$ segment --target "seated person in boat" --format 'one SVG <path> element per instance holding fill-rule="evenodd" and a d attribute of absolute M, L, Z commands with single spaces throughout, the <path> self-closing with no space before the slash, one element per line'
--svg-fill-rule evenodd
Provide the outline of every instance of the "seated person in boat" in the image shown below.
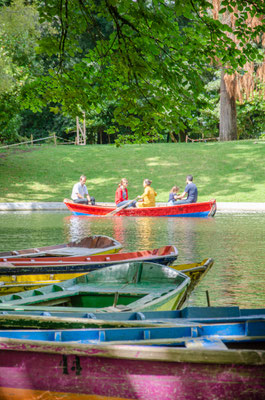
<path fill-rule="evenodd" d="M 186 186 L 183 193 L 182 194 L 177 196 L 177 197 L 180 201 L 177 202 L 177 205 L 181 204 L 196 203 L 197 201 L 198 191 L 196 186 L 193 182 L 193 176 L 191 175 L 187 175 L 186 180 Z"/>
<path fill-rule="evenodd" d="M 177 204 L 177 201 L 179 193 L 179 187 L 177 186 L 173 186 L 169 194 L 169 198 L 167 206 L 168 204 L 169 206 Z"/>
<path fill-rule="evenodd" d="M 119 184 L 115 194 L 115 201 L 117 208 L 118 208 L 127 204 L 130 203 L 130 200 L 128 200 L 128 191 L 127 187 L 128 185 L 128 181 L 126 178 L 122 178 Z M 131 207 L 135 207 L 136 201 L 134 201 L 128 206 Z"/>
<path fill-rule="evenodd" d="M 85 184 L 87 179 L 85 175 L 81 175 L 80 178 L 80 182 L 76 183 L 73 187 L 72 193 L 71 197 L 74 202 L 75 203 L 84 204 L 88 204 L 95 205 L 95 198 L 90 196 L 88 192 L 87 188 Z"/>
<path fill-rule="evenodd" d="M 143 184 L 144 189 L 144 193 L 141 195 L 136 197 L 140 200 L 136 203 L 136 207 L 138 208 L 147 207 L 155 207 L 155 197 L 157 194 L 153 188 L 151 186 L 152 181 L 148 179 L 144 179 Z"/>

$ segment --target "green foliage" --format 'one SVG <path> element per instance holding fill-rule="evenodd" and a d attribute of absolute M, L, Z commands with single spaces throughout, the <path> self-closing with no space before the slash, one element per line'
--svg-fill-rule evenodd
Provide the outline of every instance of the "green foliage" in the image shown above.
<path fill-rule="evenodd" d="M 5 143 L 19 141 L 19 129 L 21 121 L 20 110 L 20 100 L 19 98 L 21 90 L 27 83 L 36 67 L 40 73 L 41 65 L 36 63 L 36 55 L 34 49 L 36 41 L 39 36 L 38 14 L 32 5 L 24 5 L 23 0 L 14 0 L 10 6 L 8 2 L 4 2 L 0 8 L 0 141 Z"/>
<path fill-rule="evenodd" d="M 252 138 L 256 138 L 260 136 L 264 132 L 265 128 L 265 102 L 260 93 L 254 93 L 253 97 L 242 104 L 237 105 L 238 130 L 238 135 L 240 139 Z"/>
<path fill-rule="evenodd" d="M 38 24 L 38 12 L 30 5 L 25 6 L 22 0 L 14 0 L 10 6 L 4 6 L 0 8 L 0 65 L 2 65 L 0 79 L 0 94 L 11 91 L 24 84 L 35 60 L 34 46 L 39 35 Z"/>
<path fill-rule="evenodd" d="M 265 31 L 264 23 L 251 30 L 247 24 L 248 12 L 258 17 L 265 13 L 265 5 L 246 0 L 243 7 L 240 0 L 223 0 L 219 20 L 212 19 L 212 3 L 206 0 L 180 1 L 176 2 L 156 0 L 151 1 L 114 0 L 99 1 L 89 0 L 37 1 L 38 13 L 31 3 L 25 3 L 21 0 L 8 1 L 2 0 L 0 4 L 0 102 L 5 99 L 4 106 L 0 106 L 0 116 L 2 140 L 11 140 L 11 131 L 8 127 L 14 119 L 14 135 L 34 132 L 34 136 L 45 135 L 51 130 L 62 136 L 66 130 L 71 131 L 76 115 L 81 118 L 86 113 L 88 142 L 115 142 L 118 146 L 125 143 L 144 143 L 164 140 L 163 135 L 172 132 L 182 135 L 187 134 L 197 137 L 203 134 L 208 137 L 218 135 L 218 93 L 207 89 L 207 83 L 213 81 L 214 69 L 219 67 L 212 61 L 218 59 L 231 71 L 243 67 L 247 60 L 261 59 L 262 54 L 253 41 L 256 35 Z M 233 13 L 236 5 L 239 11 L 236 26 L 233 32 L 242 47 L 236 46 L 231 36 L 232 28 L 221 22 L 223 12 Z M 240 132 L 248 120 L 240 116 Z M 256 114 L 254 126 L 262 124 Z M 21 113 L 20 108 L 31 110 L 35 116 L 29 112 Z M 6 105 L 7 97 L 11 103 L 10 112 Z M 54 116 L 47 110 L 54 111 Z"/>
<path fill-rule="evenodd" d="M 0 102 L 0 143 L 10 143 L 19 141 L 20 137 L 19 136 L 19 130 L 21 119 L 19 114 L 18 105 L 14 96 L 9 93 L 5 93 L 0 96 L 1 101 Z"/>
<path fill-rule="evenodd" d="M 71 126 L 72 121 L 68 118 L 59 113 L 56 114 L 50 111 L 50 107 L 44 107 L 41 112 L 34 113 L 30 110 L 25 110 L 21 112 L 21 122 L 19 130 L 19 134 L 29 138 L 32 134 L 35 140 L 37 139 L 48 136 L 50 132 L 55 132 L 56 136 L 62 137 L 66 139 L 73 139 L 71 135 L 67 135 L 66 132 Z"/>
<path fill-rule="evenodd" d="M 218 59 L 234 68 L 257 57 L 257 49 L 247 42 L 264 29 L 262 25 L 253 30 L 248 29 L 246 22 L 247 6 L 242 10 L 234 34 L 242 41 L 243 50 L 239 49 L 227 33 L 232 31 L 230 27 L 213 18 L 209 12 L 210 3 L 204 0 L 196 0 L 192 2 L 166 2 L 155 0 L 148 2 L 126 0 L 99 2 L 90 0 L 69 2 L 65 0 L 59 4 L 56 0 L 50 0 L 47 4 L 41 2 L 39 10 L 42 19 L 52 23 L 59 35 L 45 35 L 39 46 L 39 51 L 58 58 L 58 70 L 51 69 L 49 77 L 45 76 L 45 91 L 41 81 L 39 98 L 61 103 L 64 111 L 74 117 L 84 111 L 88 114 L 97 110 L 104 109 L 104 103 L 116 100 L 112 123 L 108 128 L 108 132 L 120 133 L 118 129 L 128 128 L 124 136 L 118 139 L 118 143 L 140 141 L 159 140 L 161 132 L 173 131 L 182 132 L 189 126 L 188 122 L 196 116 L 197 110 L 202 104 L 202 94 L 206 95 L 201 77 L 213 59 Z M 233 12 L 230 2 L 222 1 L 223 9 Z M 264 9 L 264 5 L 258 5 L 255 12 L 260 13 Z M 233 4 L 241 5 L 240 0 L 234 0 Z M 209 120 L 209 111 L 204 116 Z M 256 7 L 246 2 L 252 9 Z M 35 107 L 33 98 L 31 107 Z M 42 100 L 36 99 L 37 104 Z"/>

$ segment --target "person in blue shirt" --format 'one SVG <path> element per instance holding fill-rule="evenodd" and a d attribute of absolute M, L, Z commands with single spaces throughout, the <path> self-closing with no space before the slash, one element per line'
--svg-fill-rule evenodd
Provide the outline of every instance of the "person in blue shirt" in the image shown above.
<path fill-rule="evenodd" d="M 177 205 L 182 204 L 192 203 L 196 203 L 197 201 L 198 191 L 196 186 L 193 182 L 193 176 L 191 175 L 187 175 L 186 180 L 186 186 L 184 192 L 180 195 L 176 197 L 180 200 L 177 203 Z"/>

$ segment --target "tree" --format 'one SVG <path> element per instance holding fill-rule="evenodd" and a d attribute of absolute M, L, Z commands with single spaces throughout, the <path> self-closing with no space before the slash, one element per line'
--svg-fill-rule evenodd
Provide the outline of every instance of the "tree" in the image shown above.
<path fill-rule="evenodd" d="M 243 65 L 239 65 L 240 69 L 231 74 L 226 72 L 225 68 L 222 68 L 220 94 L 220 125 L 219 132 L 220 140 L 225 141 L 238 139 L 237 126 L 237 116 L 236 99 L 242 104 L 244 99 L 248 100 L 260 84 L 265 82 L 265 61 L 263 52 L 260 52 L 260 57 L 254 58 L 252 54 L 249 61 Z M 216 19 L 221 18 L 222 22 L 230 27 L 227 33 L 230 38 L 234 41 L 236 47 L 243 51 L 257 46 L 257 44 L 265 45 L 265 35 L 260 28 L 263 24 L 264 14 L 262 16 L 262 6 L 257 3 L 256 10 L 253 2 L 242 2 L 239 4 L 235 1 L 224 1 L 220 4 L 219 0 L 213 0 L 214 11 L 213 14 Z M 251 33 L 248 38 L 242 36 L 237 34 L 240 27 L 240 21 L 243 18 L 245 22 L 245 29 Z M 265 98 L 265 90 L 261 91 L 261 98 Z M 254 61 L 257 61 L 256 65 Z M 230 67 L 228 62 L 228 68 Z"/>
<path fill-rule="evenodd" d="M 249 41 L 265 30 L 262 25 L 249 29 L 247 23 L 247 10 L 242 11 L 235 30 L 209 13 L 210 4 L 207 0 L 182 1 L 178 2 L 155 0 L 151 1 L 111 0 L 100 1 L 86 0 L 61 1 L 49 0 L 40 4 L 39 11 L 42 19 L 52 24 L 54 31 L 42 40 L 39 47 L 40 51 L 57 60 L 57 66 L 50 71 L 50 75 L 39 78 L 29 92 L 24 94 L 24 101 L 26 105 L 37 108 L 50 101 L 61 103 L 64 110 L 74 116 L 82 110 L 88 114 L 92 107 L 99 115 L 104 108 L 104 104 L 115 99 L 115 107 L 113 115 L 113 124 L 108 128 L 108 133 L 119 133 L 119 126 L 127 127 L 130 133 L 122 136 L 121 141 L 149 141 L 158 138 L 161 131 L 183 132 L 186 128 L 185 121 L 193 118 L 199 97 L 204 91 L 204 85 L 201 78 L 203 71 L 213 69 L 212 60 L 218 60 L 223 66 L 228 64 L 231 69 L 235 69 L 256 57 L 257 49 L 249 45 Z M 247 0 L 243 1 L 257 18 L 265 10 L 265 6 Z M 234 0 L 232 9 L 227 1 L 222 2 L 224 10 L 232 15 L 236 6 L 241 7 L 242 0 Z M 236 46 L 234 38 L 236 36 L 242 45 Z M 87 38 L 81 45 L 81 38 Z M 34 102 L 31 98 L 35 92 Z"/>
<path fill-rule="evenodd" d="M 5 5 L 0 8 L 0 121 L 1 123 L 0 136 L 1 141 L 15 140 L 18 136 L 18 131 L 21 120 L 19 113 L 20 108 L 19 95 L 22 87 L 24 86 L 36 67 L 36 54 L 34 50 L 35 45 L 40 32 L 38 21 L 38 13 L 34 7 L 30 5 L 24 5 L 23 0 L 16 0 L 10 5 Z"/>

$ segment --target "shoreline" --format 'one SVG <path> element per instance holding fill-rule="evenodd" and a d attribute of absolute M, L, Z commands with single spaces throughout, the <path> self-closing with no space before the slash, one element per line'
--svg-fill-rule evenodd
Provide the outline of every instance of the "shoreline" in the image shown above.
<path fill-rule="evenodd" d="M 11 211 L 66 211 L 68 210 L 66 206 L 63 202 L 18 202 L 16 203 L 0 203 L 0 211 L 4 212 Z M 252 212 L 265 212 L 265 203 L 242 202 L 217 202 L 217 213 Z M 99 205 L 113 206 L 115 203 L 98 202 Z M 164 205 L 167 203 L 157 203 L 157 205 Z"/>

